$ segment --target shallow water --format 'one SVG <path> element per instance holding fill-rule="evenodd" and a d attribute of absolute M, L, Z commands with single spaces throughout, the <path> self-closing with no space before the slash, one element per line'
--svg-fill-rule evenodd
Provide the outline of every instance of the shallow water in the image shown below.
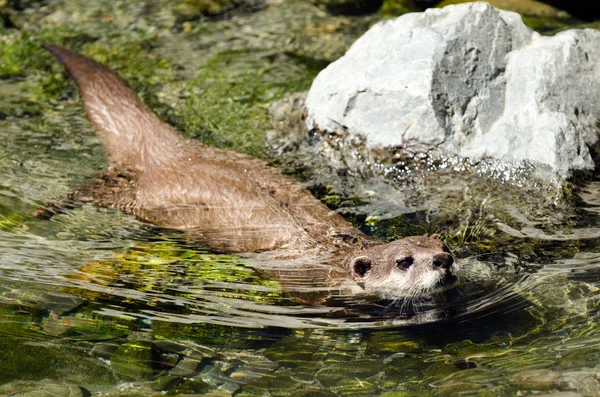
<path fill-rule="evenodd" d="M 542 204 L 543 187 L 522 188 L 519 178 L 498 182 L 493 170 L 482 176 L 471 176 L 451 159 L 445 185 L 425 179 L 406 180 L 405 169 L 383 171 L 373 164 L 365 174 L 328 166 L 330 148 L 309 142 L 286 151 L 275 151 L 273 160 L 291 169 L 327 203 L 339 209 L 365 231 L 382 240 L 422 232 L 441 232 L 460 261 L 460 285 L 444 293 L 416 300 L 385 301 L 349 294 L 346 290 L 331 288 L 303 269 L 275 277 L 247 256 L 216 255 L 173 231 L 158 229 L 118 212 L 86 206 L 45 221 L 30 216 L 45 201 L 65 194 L 105 165 L 104 153 L 59 67 L 47 71 L 43 63 L 13 75 L 0 68 L 0 141 L 0 394 L 15 395 L 96 395 L 211 394 L 216 395 L 383 396 L 460 395 L 511 396 L 567 391 L 582 395 L 600 395 L 600 329 L 600 250 L 598 246 L 600 181 L 591 181 L 573 200 Z M 171 26 L 135 57 L 160 57 L 184 64 L 172 69 L 157 60 L 154 72 L 110 58 L 162 116 L 190 134 L 221 146 L 262 153 L 245 139 L 233 138 L 221 129 L 260 131 L 270 126 L 265 107 L 285 94 L 306 89 L 315 72 L 342 47 L 374 20 L 336 19 L 299 2 L 217 22 L 200 23 L 186 35 L 187 25 Z M 167 22 L 141 20 L 131 32 L 124 16 L 111 35 L 101 39 L 86 36 L 95 48 L 118 48 L 122 41 L 145 43 L 147 33 Z M 508 193 L 492 197 L 478 186 L 505 183 L 505 192 L 522 192 L 528 199 L 510 201 Z M 106 28 L 104 18 L 82 24 L 83 36 Z M 51 13 L 56 20 L 59 2 L 49 2 L 48 8 L 29 13 L 28 19 Z M 26 40 L 13 30 L 2 31 L 4 44 Z M 323 33 L 332 37 L 303 44 L 300 37 Z M 115 5 L 114 17 L 133 11 Z M 315 261 L 302 264 L 320 270 L 326 264 Z M 307 304 L 316 297 L 330 297 L 319 304 Z M 207 96 L 231 95 L 215 102 Z M 73 33 L 65 33 L 68 40 L 81 40 Z M 74 1 L 69 7 L 86 11 Z M 46 89 L 55 93 L 36 97 Z M 194 116 L 207 107 L 208 114 Z"/>

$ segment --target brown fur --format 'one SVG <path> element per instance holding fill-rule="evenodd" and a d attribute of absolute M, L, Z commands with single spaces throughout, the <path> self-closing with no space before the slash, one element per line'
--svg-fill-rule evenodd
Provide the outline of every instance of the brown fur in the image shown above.
<path fill-rule="evenodd" d="M 366 275 L 355 278 L 380 283 L 384 273 L 391 273 L 389 263 L 398 252 L 410 252 L 423 267 L 432 268 L 433 256 L 442 251 L 443 245 L 439 239 L 423 237 L 402 240 L 387 244 L 378 244 L 370 240 L 339 215 L 329 209 L 296 182 L 260 160 L 236 152 L 217 149 L 183 137 L 165 123 L 141 101 L 122 79 L 103 65 L 61 47 L 46 45 L 47 49 L 65 66 L 79 87 L 86 113 L 107 150 L 111 166 L 97 181 L 76 191 L 65 202 L 38 212 L 39 216 L 48 216 L 66 206 L 70 208 L 81 203 L 89 202 L 99 206 L 117 208 L 153 225 L 185 231 L 215 251 L 231 253 L 274 251 L 273 257 L 302 256 L 315 251 L 324 257 L 329 255 L 333 264 L 355 273 L 353 258 L 366 254 L 386 266 L 373 266 Z"/>

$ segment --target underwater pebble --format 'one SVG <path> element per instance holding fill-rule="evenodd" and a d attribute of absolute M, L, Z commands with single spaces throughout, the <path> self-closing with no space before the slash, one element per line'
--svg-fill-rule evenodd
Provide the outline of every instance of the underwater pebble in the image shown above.
<path fill-rule="evenodd" d="M 226 390 L 234 392 L 240 389 L 240 385 L 230 379 L 230 378 L 217 368 L 212 365 L 208 365 L 198 374 L 197 378 L 198 377 L 208 384 L 215 386 L 217 386 L 222 390 Z"/>
<path fill-rule="evenodd" d="M 558 388 L 563 391 L 568 392 L 573 391 L 582 393 L 585 395 L 597 395 L 600 388 L 600 383 L 597 372 L 583 371 L 561 372 L 545 369 L 534 369 L 532 370 L 526 370 L 512 376 L 511 381 L 517 386 L 523 389 L 532 390 L 549 390 Z"/>
<path fill-rule="evenodd" d="M 400 358 L 404 358 L 406 355 L 407 354 L 403 352 L 399 352 L 386 357 L 383 359 L 383 363 L 387 365 L 392 363 L 395 359 Z"/>
<path fill-rule="evenodd" d="M 583 371 L 573 371 L 571 372 L 564 372 L 559 380 L 559 389 L 566 391 L 574 391 L 579 392 L 585 395 L 600 395 L 600 382 L 598 379 L 599 375 L 597 372 Z"/>
<path fill-rule="evenodd" d="M 294 379 L 294 371 L 292 370 L 281 368 L 268 374 L 245 386 L 243 392 L 235 396 L 238 397 L 265 395 L 296 395 L 297 390 L 304 384 Z"/>
<path fill-rule="evenodd" d="M 277 363 L 282 366 L 290 368 L 302 367 L 312 360 L 314 353 L 318 350 L 318 345 L 301 339 L 297 339 L 287 339 L 275 344 L 266 350 L 264 354 L 266 358 Z"/>
<path fill-rule="evenodd" d="M 42 327 L 43 331 L 53 336 L 57 336 L 61 335 L 67 331 L 72 327 L 68 322 L 64 322 L 62 318 L 44 318 L 42 323 Z"/>
<path fill-rule="evenodd" d="M 120 346 L 110 358 L 111 367 L 114 373 L 121 379 L 132 381 L 143 379 L 148 380 L 154 376 L 153 357 L 151 343 L 144 341 L 137 341 L 133 342 L 128 342 Z"/>
<path fill-rule="evenodd" d="M 346 379 L 354 379 L 359 382 L 373 376 L 384 370 L 384 366 L 380 361 L 372 360 L 355 360 L 357 361 L 336 364 L 328 366 L 317 373 L 317 378 L 324 387 L 335 387 L 337 386 Z"/>
<path fill-rule="evenodd" d="M 56 235 L 59 240 L 70 240 L 74 238 L 74 234 L 70 232 L 60 232 L 56 234 Z"/>
<path fill-rule="evenodd" d="M 194 375 L 198 372 L 198 368 L 200 367 L 202 360 L 191 358 L 185 357 L 176 364 L 174 368 L 169 371 L 169 375 L 174 376 L 185 377 L 189 377 Z"/>
<path fill-rule="evenodd" d="M 192 379 L 187 379 L 183 381 L 171 390 L 172 393 L 176 393 L 178 395 L 205 395 L 205 393 L 214 392 L 214 386 L 210 385 L 197 377 Z"/>
<path fill-rule="evenodd" d="M 169 391 L 177 384 L 181 381 L 180 377 L 169 375 L 164 375 L 166 376 L 161 376 L 154 381 L 151 386 L 152 389 L 158 391 Z"/>
<path fill-rule="evenodd" d="M 167 367 L 171 368 L 175 366 L 178 362 L 180 358 L 180 356 L 174 353 L 163 353 L 165 354 L 161 354 L 160 359 L 161 363 Z"/>
<path fill-rule="evenodd" d="M 94 345 L 90 352 L 91 355 L 104 358 L 110 358 L 119 347 L 120 345 L 116 343 L 108 342 L 99 342 L 94 344 Z"/>
<path fill-rule="evenodd" d="M 266 361 L 261 363 L 251 364 L 244 364 L 240 366 L 232 373 L 231 372 L 230 378 L 234 381 L 241 384 L 246 384 L 252 382 L 260 377 L 273 371 L 279 366 L 271 361 Z"/>
<path fill-rule="evenodd" d="M 520 388 L 531 390 L 547 390 L 555 388 L 557 384 L 561 374 L 557 372 L 544 369 L 535 369 L 531 370 L 525 370 L 511 376 L 512 383 Z"/>
<path fill-rule="evenodd" d="M 48 292 L 42 296 L 39 302 L 39 306 L 43 308 L 52 312 L 53 314 L 62 315 L 73 310 L 81 305 L 86 302 L 85 300 L 75 296 L 69 294 L 58 292 Z"/>
<path fill-rule="evenodd" d="M 155 346 L 159 348 L 161 351 L 169 353 L 175 353 L 190 357 L 201 358 L 210 358 L 215 357 L 216 353 L 214 349 L 201 345 L 191 342 L 178 342 L 166 340 L 158 340 L 153 342 Z"/>
<path fill-rule="evenodd" d="M 234 382 L 229 382 L 218 386 L 218 390 L 219 389 L 227 393 L 231 394 L 231 395 L 240 390 L 241 386 L 238 384 Z"/>

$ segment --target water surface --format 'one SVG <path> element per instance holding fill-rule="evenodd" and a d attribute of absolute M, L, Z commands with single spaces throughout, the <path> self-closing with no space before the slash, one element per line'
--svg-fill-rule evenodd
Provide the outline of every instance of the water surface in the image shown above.
<path fill-rule="evenodd" d="M 492 167 L 479 175 L 453 159 L 436 165 L 439 176 L 407 177 L 407 168 L 384 169 L 349 151 L 343 163 L 331 166 L 332 146 L 310 137 L 282 147 L 262 140 L 262 133 L 274 128 L 266 108 L 287 94 L 307 90 L 315 73 L 380 16 L 334 17 L 301 1 L 276 5 L 214 21 L 173 19 L 166 8 L 151 17 L 124 1 L 108 8 L 50 1 L 17 19 L 20 25 L 1 29 L 0 137 L 0 394 L 29 393 L 131 395 L 173 394 L 347 396 L 487 395 L 508 396 L 560 391 L 598 396 L 600 251 L 598 247 L 600 182 L 593 180 L 569 200 L 544 199 L 544 186 L 523 186 L 520 173 Z M 329 288 L 306 271 L 289 272 L 285 286 L 244 256 L 218 255 L 175 232 L 150 226 L 120 212 L 86 206 L 44 221 L 30 215 L 47 200 L 64 195 L 105 166 L 104 152 L 84 117 L 74 89 L 59 66 L 38 46 L 49 39 L 87 52 L 118 70 L 160 115 L 186 133 L 210 143 L 264 156 L 293 174 L 333 208 L 339 210 L 365 232 L 383 240 L 419 233 L 441 233 L 460 262 L 461 285 L 445 293 L 414 300 L 382 301 Z M 303 297 L 332 296 L 317 305 Z M 492 196 L 485 186 L 506 186 Z M 73 18 L 82 18 L 78 28 L 69 25 Z M 305 265 L 317 268 L 327 265 L 316 261 Z"/>

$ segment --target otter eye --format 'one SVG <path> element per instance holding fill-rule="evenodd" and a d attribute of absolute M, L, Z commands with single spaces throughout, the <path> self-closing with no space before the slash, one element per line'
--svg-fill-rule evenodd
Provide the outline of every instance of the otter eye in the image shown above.
<path fill-rule="evenodd" d="M 402 270 L 406 270 L 413 264 L 414 260 L 412 257 L 407 257 L 405 258 L 397 259 L 396 261 L 396 265 Z"/>
<path fill-rule="evenodd" d="M 355 259 L 353 265 L 353 269 L 355 273 L 362 277 L 370 270 L 373 264 L 371 260 L 369 258 L 365 257 L 360 257 Z"/>

